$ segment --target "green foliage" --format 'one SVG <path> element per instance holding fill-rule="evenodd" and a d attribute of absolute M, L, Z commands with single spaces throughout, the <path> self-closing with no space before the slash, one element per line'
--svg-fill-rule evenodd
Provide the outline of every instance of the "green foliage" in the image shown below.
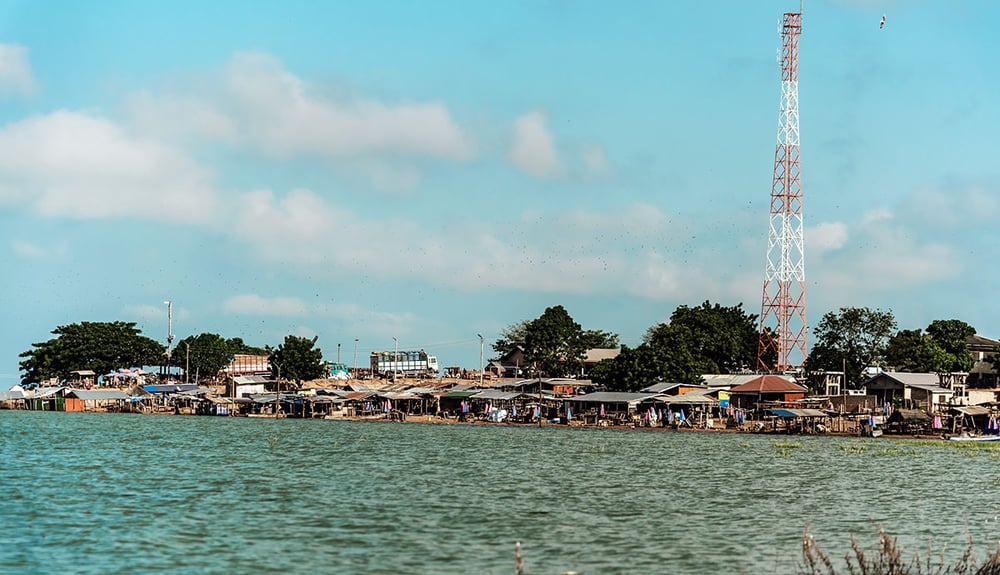
<path fill-rule="evenodd" d="M 267 351 L 263 349 L 249 346 L 240 338 L 225 339 L 221 335 L 210 333 L 203 333 L 196 336 L 190 336 L 179 341 L 173 351 L 172 363 L 186 369 L 190 375 L 196 374 L 200 377 L 213 377 L 230 362 L 233 356 L 237 354 L 260 355 L 268 355 Z"/>
<path fill-rule="evenodd" d="M 85 322 L 57 327 L 53 332 L 57 337 L 44 342 L 31 344 L 33 349 L 21 353 L 19 357 L 24 358 L 19 364 L 23 383 L 42 380 L 54 377 L 62 379 L 77 370 L 92 370 L 101 375 L 117 368 L 162 364 L 165 360 L 165 347 L 154 340 L 141 335 L 134 322 L 118 322 Z"/>
<path fill-rule="evenodd" d="M 921 330 L 901 330 L 889 340 L 886 353 L 887 362 L 898 371 L 913 372 L 944 373 L 970 370 L 974 364 L 974 358 L 965 341 L 967 337 L 977 333 L 973 327 L 959 320 L 935 320 L 927 327 L 926 334 Z"/>
<path fill-rule="evenodd" d="M 574 321 L 562 305 L 547 308 L 541 316 L 528 323 L 526 327 L 524 342 L 525 359 L 541 373 L 551 377 L 556 377 L 575 374 L 579 370 L 587 348 L 583 340 L 583 331 L 580 325 Z"/>
<path fill-rule="evenodd" d="M 648 329 L 642 344 L 635 348 L 623 347 L 618 357 L 603 362 L 591 370 L 591 379 L 616 391 L 636 391 L 660 381 L 684 383 L 701 383 L 703 373 L 734 373 L 755 364 L 758 334 L 755 315 L 747 314 L 740 304 L 728 308 L 707 301 L 697 307 L 679 306 L 672 315 L 669 322 L 658 324 Z"/>
<path fill-rule="evenodd" d="M 502 356 L 518 347 L 525 349 L 525 338 L 528 330 L 529 320 L 524 320 L 510 325 L 502 329 L 500 333 L 500 337 L 492 344 L 492 349 Z"/>
<path fill-rule="evenodd" d="M 883 365 L 886 359 L 886 352 L 889 339 L 896 327 L 896 321 L 891 311 L 873 310 L 869 308 L 847 307 L 835 312 L 829 312 L 823 316 L 814 331 L 816 340 L 811 349 L 805 365 L 809 371 L 843 371 L 846 366 L 847 383 L 848 387 L 855 387 L 862 382 L 865 367 Z"/>
<path fill-rule="evenodd" d="M 314 347 L 318 337 L 312 339 L 290 335 L 288 335 L 280 345 L 270 353 L 269 358 L 272 368 L 272 376 L 293 380 L 299 382 L 317 379 L 323 376 L 325 371 L 322 361 L 322 352 L 320 348 Z"/>
<path fill-rule="evenodd" d="M 232 355 L 240 354 L 251 355 L 269 355 L 270 351 L 269 347 L 262 348 L 248 345 L 239 337 L 235 337 L 227 340 L 227 345 L 229 348 Z"/>
<path fill-rule="evenodd" d="M 596 330 L 584 330 L 569 314 L 562 305 L 547 308 L 542 315 L 533 320 L 525 320 L 508 326 L 501 331 L 500 336 L 491 346 L 500 356 L 520 347 L 524 351 L 525 361 L 531 366 L 532 374 L 544 375 L 553 377 L 573 375 L 579 372 L 582 367 L 586 351 L 593 348 L 617 348 L 619 343 L 617 334 Z"/>

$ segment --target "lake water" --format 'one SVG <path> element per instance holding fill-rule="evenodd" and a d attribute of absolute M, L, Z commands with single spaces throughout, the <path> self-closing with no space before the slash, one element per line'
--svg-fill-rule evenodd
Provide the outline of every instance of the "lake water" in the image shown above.
<path fill-rule="evenodd" d="M 961 551 L 969 534 L 980 544 L 996 534 L 996 517 L 1000 504 L 1000 450 L 848 438 L 381 423 L 0 411 L 0 573 L 514 573 L 514 541 L 522 541 L 526 573 L 796 573 L 803 530 L 807 525 L 825 551 L 838 558 L 848 549 L 851 532 L 867 547 L 876 544 L 875 520 L 913 552 L 949 545 L 948 553 Z"/>

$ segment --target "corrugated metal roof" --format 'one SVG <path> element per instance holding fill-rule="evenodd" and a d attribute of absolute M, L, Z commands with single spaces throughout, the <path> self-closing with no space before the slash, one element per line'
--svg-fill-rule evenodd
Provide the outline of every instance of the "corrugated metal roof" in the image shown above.
<path fill-rule="evenodd" d="M 94 389 L 90 390 L 82 389 L 73 389 L 67 392 L 66 396 L 72 396 L 84 401 L 122 400 L 126 399 L 130 396 L 119 390 L 112 390 Z"/>
<path fill-rule="evenodd" d="M 990 409 L 985 407 L 976 405 L 977 406 L 962 406 L 952 407 L 951 409 L 958 412 L 968 415 L 972 416 L 976 416 L 987 415 L 991 413 Z"/>
<path fill-rule="evenodd" d="M 444 393 L 439 397 L 446 398 L 468 398 L 481 392 L 485 390 L 471 389 L 464 389 L 462 390 L 451 390 Z"/>
<path fill-rule="evenodd" d="M 471 396 L 470 399 L 480 399 L 489 400 L 508 401 L 524 395 L 519 392 L 505 392 L 498 390 L 491 389 L 482 391 Z"/>
<path fill-rule="evenodd" d="M 719 402 L 717 400 L 702 393 L 695 393 L 691 392 L 675 396 L 665 396 L 661 399 L 668 404 L 683 405 L 713 405 Z M 708 391 L 706 390 L 696 390 L 699 391 Z"/>
<path fill-rule="evenodd" d="M 787 417 L 791 418 L 798 417 L 828 417 L 828 414 L 820 410 L 815 409 L 797 408 L 771 408 L 770 412 L 781 417 Z"/>
<path fill-rule="evenodd" d="M 741 385 L 731 388 L 730 392 L 735 394 L 744 393 L 803 393 L 807 391 L 804 387 L 792 382 L 785 378 L 777 375 L 766 374 L 757 377 Z"/>
<path fill-rule="evenodd" d="M 143 389 L 151 393 L 173 393 L 197 389 L 200 387 L 196 384 L 165 384 L 163 385 L 149 385 L 143 386 Z"/>
<path fill-rule="evenodd" d="M 587 350 L 583 361 L 586 363 L 597 363 L 606 359 L 613 359 L 619 355 L 621 351 L 620 348 L 593 348 Z"/>
<path fill-rule="evenodd" d="M 267 377 L 258 375 L 251 375 L 247 376 L 236 376 L 233 378 L 235 385 L 247 385 L 262 384 L 271 382 L 272 380 Z"/>
<path fill-rule="evenodd" d="M 567 398 L 568 400 L 578 402 L 601 403 L 637 403 L 650 398 L 662 398 L 660 394 L 654 393 L 605 392 L 595 392 L 593 393 Z"/>
<path fill-rule="evenodd" d="M 660 382 L 641 389 L 642 392 L 655 393 L 660 393 L 680 386 L 684 384 L 674 382 Z"/>
<path fill-rule="evenodd" d="M 19 399 L 23 399 L 25 396 L 22 390 L 12 390 L 10 391 L 0 391 L 0 401 L 14 400 Z"/>
<path fill-rule="evenodd" d="M 67 388 L 60 386 L 58 387 L 43 387 L 39 388 L 32 394 L 27 397 L 36 398 L 41 398 L 46 397 L 53 396 L 57 394 L 62 390 Z"/>
<path fill-rule="evenodd" d="M 415 395 L 427 395 L 438 392 L 438 388 L 425 387 L 413 387 L 405 390 L 407 393 Z"/>
<path fill-rule="evenodd" d="M 703 374 L 702 378 L 709 387 L 736 387 L 744 384 L 758 377 L 758 374 Z M 789 381 L 794 381 L 793 377 L 781 375 L 776 376 L 781 377 Z"/>

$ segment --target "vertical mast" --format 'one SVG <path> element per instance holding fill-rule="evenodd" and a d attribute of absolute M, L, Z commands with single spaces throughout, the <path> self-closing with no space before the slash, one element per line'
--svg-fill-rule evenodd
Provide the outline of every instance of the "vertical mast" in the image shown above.
<path fill-rule="evenodd" d="M 767 259 L 763 292 L 758 351 L 758 369 L 766 371 L 787 371 L 801 367 L 807 355 L 806 334 L 806 311 L 802 205 L 802 190 L 800 172 L 798 89 L 798 43 L 802 27 L 802 15 L 801 10 L 783 14 L 781 60 L 781 97 L 771 196 Z"/>

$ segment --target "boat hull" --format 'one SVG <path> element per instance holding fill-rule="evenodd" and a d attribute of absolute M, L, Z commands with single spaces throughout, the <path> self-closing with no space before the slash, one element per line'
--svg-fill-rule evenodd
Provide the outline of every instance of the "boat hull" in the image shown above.
<path fill-rule="evenodd" d="M 1000 441 L 1000 435 L 990 435 L 988 436 L 949 436 L 947 439 L 950 441 L 957 441 L 980 442 L 987 442 Z"/>

